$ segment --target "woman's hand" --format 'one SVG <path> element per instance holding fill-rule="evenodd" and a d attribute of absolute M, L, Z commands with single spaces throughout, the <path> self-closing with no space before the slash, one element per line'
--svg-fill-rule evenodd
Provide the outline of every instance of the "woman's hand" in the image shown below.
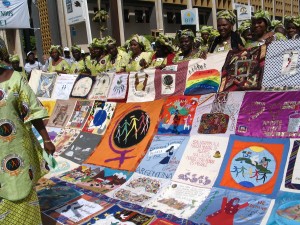
<path fill-rule="evenodd" d="M 50 155 L 50 154 L 53 155 L 55 151 L 55 146 L 51 141 L 48 141 L 44 142 L 44 148 L 46 152 Z"/>
<path fill-rule="evenodd" d="M 200 53 L 199 58 L 206 59 L 207 59 L 207 55 L 206 51 L 204 51 Z"/>
<path fill-rule="evenodd" d="M 148 67 L 147 63 L 145 59 L 141 59 L 139 63 L 139 65 L 143 68 L 147 68 Z"/>

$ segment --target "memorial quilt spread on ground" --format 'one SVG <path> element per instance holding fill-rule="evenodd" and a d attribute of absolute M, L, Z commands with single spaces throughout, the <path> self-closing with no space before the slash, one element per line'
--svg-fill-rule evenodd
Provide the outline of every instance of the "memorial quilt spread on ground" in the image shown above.
<path fill-rule="evenodd" d="M 293 225 L 299 224 L 300 194 L 300 139 L 299 135 L 300 123 L 300 111 L 299 86 L 296 79 L 298 75 L 298 40 L 283 42 L 280 49 L 275 42 L 268 46 L 264 45 L 244 51 L 232 51 L 207 55 L 207 59 L 196 59 L 169 66 L 163 69 L 149 69 L 128 73 L 103 73 L 93 78 L 83 75 L 51 75 L 35 70 L 29 83 L 48 112 L 47 130 L 56 147 L 54 157 L 58 165 L 39 181 L 36 186 L 44 224 L 67 224 L 170 225 L 174 224 L 191 225 L 253 225 Z M 0 136 L 5 135 L 11 132 L 5 121 L 0 122 Z M 0 89 L 0 107 L 6 95 Z M 36 130 L 33 131 L 42 146 L 43 140 Z"/>

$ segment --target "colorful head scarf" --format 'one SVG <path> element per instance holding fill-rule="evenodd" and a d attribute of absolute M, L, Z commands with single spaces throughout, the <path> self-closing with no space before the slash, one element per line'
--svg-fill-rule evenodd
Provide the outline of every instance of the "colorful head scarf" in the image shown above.
<path fill-rule="evenodd" d="M 144 36 L 135 34 L 136 35 L 133 35 L 130 39 L 130 41 L 135 41 L 141 45 L 144 49 L 146 51 L 151 51 L 151 46 L 150 41 L 146 38 Z"/>
<path fill-rule="evenodd" d="M 59 45 L 51 45 L 50 49 L 49 50 L 49 54 L 51 54 L 54 49 L 57 50 L 61 55 L 62 53 L 61 46 Z"/>
<path fill-rule="evenodd" d="M 213 29 L 212 28 L 211 35 L 211 36 L 216 37 L 220 35 L 218 31 L 219 30 Z"/>
<path fill-rule="evenodd" d="M 12 55 L 10 58 L 10 62 L 20 62 L 20 59 L 18 55 Z"/>
<path fill-rule="evenodd" d="M 160 35 L 156 38 L 156 42 L 159 42 L 161 45 L 166 46 L 172 53 L 174 50 L 174 48 L 173 48 L 171 39 L 170 39 L 164 35 L 162 34 L 158 34 Z"/>
<path fill-rule="evenodd" d="M 300 27 L 300 16 L 294 17 L 295 16 L 290 17 L 292 16 L 285 16 L 284 23 L 285 21 L 285 25 L 286 27 L 288 23 L 293 23 L 295 26 Z"/>
<path fill-rule="evenodd" d="M 230 23 L 234 25 L 236 22 L 236 15 L 231 11 L 227 10 L 223 10 L 217 13 L 217 19 L 225 19 L 229 21 Z"/>
<path fill-rule="evenodd" d="M 271 22 L 270 15 L 268 11 L 261 10 L 257 10 L 259 11 L 255 12 L 253 17 L 251 18 L 254 19 L 264 19 L 266 22 L 268 27 L 271 26 Z"/>
<path fill-rule="evenodd" d="M 71 48 L 71 51 L 78 50 L 80 53 L 81 51 L 81 47 L 77 45 L 73 45 Z"/>
<path fill-rule="evenodd" d="M 275 28 L 274 29 L 278 27 L 284 27 L 284 26 L 281 21 L 277 20 L 272 20 L 271 23 L 271 27 Z"/>
<path fill-rule="evenodd" d="M 200 32 L 201 33 L 211 33 L 212 29 L 212 27 L 210 26 L 202 26 Z"/>
<path fill-rule="evenodd" d="M 189 37 L 193 39 L 195 38 L 195 35 L 193 31 L 189 29 L 184 29 L 186 30 L 182 30 L 180 38 L 181 37 L 185 36 L 188 37 Z"/>
<path fill-rule="evenodd" d="M 107 36 L 106 41 L 106 45 L 112 44 L 112 45 L 116 44 L 116 40 L 110 36 Z"/>
<path fill-rule="evenodd" d="M 96 38 L 95 37 L 92 41 L 92 44 L 91 44 L 93 48 L 104 48 L 105 46 L 105 44 L 103 40 Z"/>
<path fill-rule="evenodd" d="M 252 25 L 251 20 L 246 20 L 242 22 L 238 29 L 238 30 L 240 34 L 244 34 L 242 33 L 248 29 L 250 29 Z"/>

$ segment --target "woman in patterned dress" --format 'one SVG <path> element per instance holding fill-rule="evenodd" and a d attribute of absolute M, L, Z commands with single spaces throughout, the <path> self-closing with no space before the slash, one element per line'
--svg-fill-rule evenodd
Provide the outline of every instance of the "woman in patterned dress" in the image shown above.
<path fill-rule="evenodd" d="M 53 154 L 56 148 L 51 141 L 45 128 L 42 118 L 47 117 L 47 111 L 40 104 L 25 78 L 21 76 L 19 72 L 15 71 L 3 61 L 1 55 L 0 60 L 0 159 L 1 168 L 0 171 L 0 225 L 22 224 L 27 225 L 37 225 L 41 224 L 40 209 L 37 195 L 34 188 L 37 181 L 47 171 L 40 166 L 45 164 L 42 155 L 42 150 L 31 129 L 31 124 L 36 128 L 42 137 L 44 142 L 44 148 L 48 154 Z M 0 55 L 3 54 L 1 49 Z"/>
<path fill-rule="evenodd" d="M 51 57 L 51 59 L 49 63 L 49 66 L 48 71 L 50 72 L 65 73 L 65 74 L 69 73 L 70 67 L 67 61 L 61 57 L 61 51 L 60 46 L 56 45 L 52 45 L 50 48 L 49 53 Z"/>

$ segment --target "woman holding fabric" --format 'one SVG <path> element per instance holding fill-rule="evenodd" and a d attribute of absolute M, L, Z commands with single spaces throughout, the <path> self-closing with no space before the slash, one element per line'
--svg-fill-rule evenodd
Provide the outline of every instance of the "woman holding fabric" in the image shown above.
<path fill-rule="evenodd" d="M 163 34 L 159 34 L 159 38 L 158 36 L 155 43 L 155 47 L 156 51 L 154 55 L 152 57 L 152 61 L 150 65 L 150 67 L 154 67 L 157 69 L 163 69 L 165 66 L 173 64 L 173 62 L 172 62 L 175 56 L 171 41 L 165 36 Z"/>
<path fill-rule="evenodd" d="M 173 60 L 173 63 L 179 63 L 177 62 L 187 61 L 192 59 L 201 58 L 206 58 L 206 53 L 201 50 L 197 49 L 199 48 L 194 48 L 194 40 L 195 36 L 192 30 L 188 29 L 182 31 L 180 36 L 179 38 L 179 42 L 180 52 L 177 53 Z"/>
<path fill-rule="evenodd" d="M 244 45 L 240 37 L 237 33 L 233 31 L 233 27 L 235 24 L 236 20 L 236 16 L 232 11 L 224 10 L 217 13 L 217 28 L 220 35 L 215 38 L 211 45 L 209 49 L 209 52 L 213 53 L 214 52 L 219 52 L 228 51 L 232 49 L 235 50 L 242 50 L 244 46 Z"/>
<path fill-rule="evenodd" d="M 70 69 L 70 73 L 73 74 L 79 74 L 86 73 L 90 74 L 90 71 L 86 71 L 88 70 L 86 64 L 85 60 L 82 58 L 81 49 L 79 46 L 75 45 L 71 47 L 71 49 L 72 55 L 74 59 L 74 61 Z"/>
<path fill-rule="evenodd" d="M 123 72 L 126 70 L 126 67 L 129 61 L 129 57 L 128 53 L 124 51 L 119 48 L 117 48 L 116 40 L 110 37 L 108 37 L 106 41 L 106 49 L 108 54 L 106 57 L 106 66 L 105 70 L 108 71 Z"/>
<path fill-rule="evenodd" d="M 42 137 L 44 142 L 44 148 L 48 154 L 53 154 L 56 148 L 51 141 L 46 130 L 42 119 L 47 117 L 47 111 L 41 105 L 27 82 L 19 73 L 14 71 L 2 61 L 0 61 L 0 147 L 1 151 L 0 156 L 1 169 L 0 178 L 0 223 L 3 225 L 20 224 L 41 225 L 41 219 L 38 198 L 34 189 L 36 183 L 41 176 L 44 175 L 46 170 L 40 167 L 45 164 L 42 157 L 42 150 L 31 129 L 31 124 L 36 128 Z"/>
<path fill-rule="evenodd" d="M 285 23 L 285 27 L 287 34 L 287 38 L 290 39 L 298 39 L 300 36 L 300 17 L 293 17 L 287 16 L 284 21 Z"/>
<path fill-rule="evenodd" d="M 66 60 L 61 57 L 61 47 L 58 45 L 52 45 L 50 48 L 49 52 L 51 59 L 49 63 L 48 71 L 50 72 L 65 73 L 65 74 L 69 73 L 70 67 Z"/>
<path fill-rule="evenodd" d="M 130 40 L 130 45 L 129 43 L 130 49 L 130 55 L 129 62 L 126 67 L 126 71 L 129 72 L 134 71 L 138 71 L 142 69 L 147 68 L 151 62 L 153 52 L 150 51 L 151 48 L 150 43 L 144 36 L 139 35 L 135 35 L 134 34 Z"/>
<path fill-rule="evenodd" d="M 247 44 L 246 46 L 247 48 L 252 47 L 259 46 L 264 44 L 268 44 L 276 40 L 286 40 L 286 37 L 280 33 L 276 33 L 272 31 L 268 31 L 271 25 L 270 16 L 268 12 L 269 11 L 259 10 L 253 15 L 252 20 L 252 24 L 253 38 L 252 42 Z"/>

